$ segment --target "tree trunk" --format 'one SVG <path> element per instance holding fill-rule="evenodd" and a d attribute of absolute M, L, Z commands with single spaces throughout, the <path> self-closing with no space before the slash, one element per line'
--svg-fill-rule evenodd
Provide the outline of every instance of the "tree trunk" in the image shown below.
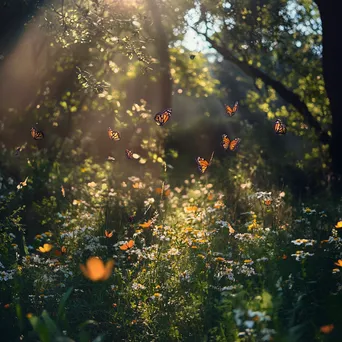
<path fill-rule="evenodd" d="M 334 189 L 336 194 L 340 195 L 342 192 L 342 151 L 342 113 L 339 104 L 342 91 L 342 72 L 340 46 L 339 42 L 341 38 L 340 31 L 341 27 L 339 15 L 342 11 L 342 1 L 326 0 L 314 0 L 318 6 L 322 23 L 323 37 L 323 73 L 327 95 L 329 99 L 332 118 L 332 137 L 330 145 L 330 152 L 332 160 L 331 166 L 334 179 Z"/>
<path fill-rule="evenodd" d="M 160 110 L 171 107 L 172 99 L 172 82 L 170 70 L 170 58 L 168 44 L 169 40 L 166 33 L 162 23 L 161 13 L 157 3 L 155 0 L 148 0 L 148 5 L 151 12 L 154 25 L 155 42 L 159 64 L 159 95 L 159 106 Z"/>

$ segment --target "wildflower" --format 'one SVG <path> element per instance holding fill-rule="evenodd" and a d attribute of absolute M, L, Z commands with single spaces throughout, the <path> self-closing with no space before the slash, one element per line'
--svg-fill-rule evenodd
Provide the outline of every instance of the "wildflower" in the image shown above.
<path fill-rule="evenodd" d="M 334 328 L 334 325 L 332 324 L 328 324 L 330 325 L 321 326 L 320 328 L 320 332 L 325 333 L 323 334 L 327 334 L 331 333 Z"/>
<path fill-rule="evenodd" d="M 184 210 L 186 212 L 196 212 L 198 208 L 197 206 L 191 206 L 189 207 L 185 207 Z"/>
<path fill-rule="evenodd" d="M 280 199 L 281 198 L 285 197 L 285 192 L 280 192 L 279 195 Z"/>
<path fill-rule="evenodd" d="M 218 261 L 224 262 L 226 260 L 222 257 L 216 257 L 215 260 Z"/>
<path fill-rule="evenodd" d="M 152 220 L 148 220 L 147 222 L 140 224 L 139 225 L 140 227 L 148 229 L 146 228 L 149 228 L 152 224 L 153 223 Z"/>
<path fill-rule="evenodd" d="M 337 268 L 334 268 L 332 271 L 333 274 L 339 273 L 341 271 Z"/>
<path fill-rule="evenodd" d="M 28 319 L 32 318 L 33 316 L 33 314 L 31 313 L 27 313 L 26 316 Z"/>
<path fill-rule="evenodd" d="M 97 185 L 96 184 L 95 182 L 91 182 L 87 183 L 88 186 L 92 188 L 93 188 Z"/>
<path fill-rule="evenodd" d="M 244 260 L 245 265 L 246 264 L 250 264 L 250 265 L 254 263 L 251 259 L 248 259 Z"/>
<path fill-rule="evenodd" d="M 6 309 L 8 309 L 10 306 L 10 304 L 5 304 L 4 307 Z"/>
<path fill-rule="evenodd" d="M 114 264 L 114 260 L 109 260 L 105 265 L 102 260 L 97 257 L 90 257 L 86 262 L 86 267 L 82 264 L 80 264 L 80 268 L 85 277 L 86 277 L 93 281 L 106 280 L 110 277 Z"/>
<path fill-rule="evenodd" d="M 130 240 L 126 243 L 125 243 L 122 245 L 120 247 L 121 250 L 125 251 L 133 247 L 134 245 L 134 241 L 132 240 Z"/>
<path fill-rule="evenodd" d="M 338 267 L 342 267 L 342 261 L 340 258 L 336 263 L 335 261 L 335 265 L 340 266 Z"/>
<path fill-rule="evenodd" d="M 342 219 L 340 222 L 339 220 L 335 226 L 336 229 L 338 229 L 342 228 Z"/>
<path fill-rule="evenodd" d="M 47 244 L 47 243 L 43 245 L 43 247 L 40 246 L 38 249 L 38 251 L 43 252 L 41 253 L 46 253 L 50 251 L 51 251 L 51 250 L 53 246 L 51 244 Z"/>

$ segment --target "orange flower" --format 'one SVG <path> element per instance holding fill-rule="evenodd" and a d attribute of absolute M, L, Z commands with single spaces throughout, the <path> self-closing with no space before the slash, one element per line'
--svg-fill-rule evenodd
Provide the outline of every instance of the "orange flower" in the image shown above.
<path fill-rule="evenodd" d="M 85 277 L 93 281 L 102 281 L 107 280 L 110 276 L 114 265 L 114 261 L 113 260 L 109 260 L 105 265 L 102 260 L 97 257 L 90 257 L 86 262 L 86 267 L 82 264 L 80 264 L 80 268 Z"/>
<path fill-rule="evenodd" d="M 285 260 L 287 259 L 287 255 L 283 254 L 282 259 Z"/>
<path fill-rule="evenodd" d="M 120 246 L 120 249 L 124 251 L 125 251 L 133 247 L 134 246 L 134 242 L 133 240 L 129 240 L 128 242 Z"/>
<path fill-rule="evenodd" d="M 145 228 L 149 228 L 152 224 L 153 223 L 152 220 L 148 220 L 147 222 L 140 224 L 139 225 L 140 227 Z"/>
<path fill-rule="evenodd" d="M 342 267 L 342 261 L 340 258 L 336 263 L 335 261 L 335 265 L 340 266 L 338 267 Z"/>
<path fill-rule="evenodd" d="M 105 230 L 105 237 L 110 238 L 113 236 L 113 231 L 109 232 L 110 231 Z"/>
<path fill-rule="evenodd" d="M 218 261 L 224 262 L 226 260 L 222 257 L 216 257 L 215 260 Z"/>
<path fill-rule="evenodd" d="M 271 205 L 272 201 L 271 199 L 268 199 L 264 201 L 264 204 L 267 206 Z"/>
<path fill-rule="evenodd" d="M 10 304 L 5 304 L 4 307 L 6 309 L 8 309 L 10 306 Z"/>
<path fill-rule="evenodd" d="M 61 255 L 66 253 L 67 251 L 66 247 L 64 246 L 63 245 L 60 249 L 56 249 L 54 252 L 56 256 L 61 256 Z"/>
<path fill-rule="evenodd" d="M 330 325 L 327 325 L 320 327 L 320 332 L 325 333 L 323 334 L 327 334 L 331 333 L 334 328 L 334 325 L 332 324 L 328 324 Z"/>
<path fill-rule="evenodd" d="M 191 206 L 189 207 L 185 207 L 184 210 L 186 212 L 196 212 L 198 208 L 197 206 Z"/>
<path fill-rule="evenodd" d="M 47 243 L 43 245 L 43 247 L 40 246 L 38 249 L 38 251 L 43 252 L 41 253 L 45 253 L 51 251 L 51 250 L 53 246 L 51 244 L 47 244 Z"/>

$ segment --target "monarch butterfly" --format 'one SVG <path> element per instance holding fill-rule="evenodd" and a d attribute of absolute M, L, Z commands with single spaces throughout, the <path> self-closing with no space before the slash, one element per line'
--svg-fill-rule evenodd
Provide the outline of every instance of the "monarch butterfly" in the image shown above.
<path fill-rule="evenodd" d="M 131 150 L 127 149 L 125 150 L 126 156 L 128 159 L 133 159 L 133 152 Z"/>
<path fill-rule="evenodd" d="M 214 152 L 213 150 L 210 160 L 208 161 L 201 157 L 197 157 L 196 161 L 197 163 L 199 172 L 203 174 L 211 164 L 213 158 Z"/>
<path fill-rule="evenodd" d="M 110 232 L 106 230 L 105 231 L 105 236 L 106 238 L 110 238 L 113 236 L 113 232 L 114 231 Z"/>
<path fill-rule="evenodd" d="M 225 104 L 225 106 L 226 114 L 231 117 L 237 112 L 238 108 L 238 101 L 236 101 L 233 107 L 229 107 L 231 106 Z"/>
<path fill-rule="evenodd" d="M 43 131 L 39 131 L 34 127 L 32 127 L 31 130 L 31 137 L 32 135 L 33 139 L 38 140 L 42 140 L 44 138 L 44 134 Z"/>
<path fill-rule="evenodd" d="M 168 108 L 164 110 L 160 112 L 159 112 L 155 115 L 154 119 L 157 125 L 162 126 L 170 120 L 172 112 L 172 108 Z"/>
<path fill-rule="evenodd" d="M 121 139 L 120 133 L 117 131 L 112 130 L 109 126 L 108 129 L 108 136 L 111 140 L 118 141 Z"/>
<path fill-rule="evenodd" d="M 120 246 L 120 249 L 124 251 L 125 251 L 133 247 L 134 246 L 134 242 L 133 240 L 129 240 L 129 241 Z"/>
<path fill-rule="evenodd" d="M 285 135 L 287 130 L 286 125 L 279 119 L 277 119 L 275 123 L 274 128 L 275 133 L 281 135 Z"/>
<path fill-rule="evenodd" d="M 236 138 L 232 140 L 230 140 L 226 134 L 223 134 L 222 136 L 222 140 L 221 144 L 224 149 L 226 150 L 228 149 L 232 151 L 235 151 L 238 147 L 241 141 L 241 139 L 240 138 Z"/>

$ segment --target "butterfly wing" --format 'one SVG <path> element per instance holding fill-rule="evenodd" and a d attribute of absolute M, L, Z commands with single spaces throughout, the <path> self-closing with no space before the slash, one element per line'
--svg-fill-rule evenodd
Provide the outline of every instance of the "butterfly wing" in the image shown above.
<path fill-rule="evenodd" d="M 133 157 L 133 152 L 131 150 L 127 149 L 125 150 L 126 156 L 128 159 L 132 159 Z"/>
<path fill-rule="evenodd" d="M 238 102 L 235 102 L 234 106 L 232 107 L 228 106 L 230 105 L 225 105 L 226 114 L 231 117 L 237 112 L 238 108 Z"/>
<path fill-rule="evenodd" d="M 31 130 L 31 137 L 32 135 L 33 139 L 38 140 L 42 140 L 44 137 L 44 133 L 42 131 L 38 131 L 35 127 L 32 127 Z"/>
<path fill-rule="evenodd" d="M 221 143 L 222 147 L 226 150 L 228 149 L 231 141 L 230 140 L 226 134 L 224 134 L 222 135 L 222 139 Z"/>
<path fill-rule="evenodd" d="M 209 162 L 204 159 L 205 158 L 197 157 L 196 161 L 197 163 L 199 172 L 203 174 L 205 172 L 209 165 Z"/>
<path fill-rule="evenodd" d="M 232 151 L 235 151 L 238 147 L 241 141 L 241 139 L 240 138 L 236 138 L 232 140 L 229 145 L 229 149 Z"/>
<path fill-rule="evenodd" d="M 121 139 L 120 133 L 117 131 L 112 130 L 109 126 L 108 131 L 108 136 L 111 140 L 118 141 Z"/>
<path fill-rule="evenodd" d="M 164 110 L 160 112 L 159 112 L 155 115 L 154 119 L 157 125 L 162 126 L 169 121 L 170 117 L 171 119 L 172 109 L 170 108 L 168 108 Z"/>
<path fill-rule="evenodd" d="M 285 123 L 284 125 L 280 119 L 277 119 L 274 126 L 274 130 L 276 134 L 278 134 L 282 135 L 286 134 L 287 129 L 286 128 Z"/>

